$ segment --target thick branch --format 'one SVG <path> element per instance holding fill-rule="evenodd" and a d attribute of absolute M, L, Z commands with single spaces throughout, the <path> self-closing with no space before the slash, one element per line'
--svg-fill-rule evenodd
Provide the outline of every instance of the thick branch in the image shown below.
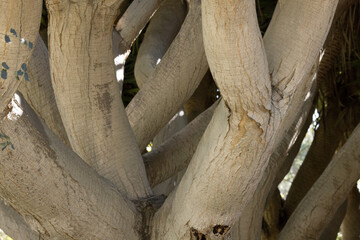
<path fill-rule="evenodd" d="M 134 72 L 135 74 L 137 85 L 141 88 L 149 78 L 156 66 L 161 60 L 171 43 L 178 33 L 186 15 L 186 5 L 182 1 L 176 0 L 166 0 L 158 9 L 152 18 L 147 29 L 142 43 L 139 50 L 136 60 Z"/>
<path fill-rule="evenodd" d="M 319 126 L 315 132 L 314 139 L 304 161 L 299 170 L 291 186 L 285 204 L 287 216 L 290 216 L 304 196 L 305 196 L 308 191 L 325 169 L 329 163 L 335 152 L 338 148 L 341 140 L 344 140 L 345 127 L 344 123 L 338 121 L 338 116 L 340 109 L 336 107 L 336 102 L 330 102 L 328 108 Z"/>
<path fill-rule="evenodd" d="M 56 104 L 54 92 L 52 85 L 51 79 L 48 50 L 39 34 L 34 51 L 29 62 L 28 73 L 31 82 L 22 82 L 19 87 L 19 90 L 32 108 L 51 130 L 65 143 L 70 146 L 65 129 L 63 125 L 59 111 Z"/>
<path fill-rule="evenodd" d="M 137 146 L 123 107 L 115 76 L 113 60 L 112 41 L 112 24 L 117 12 L 118 3 L 110 7 L 103 1 L 73 3 L 65 1 L 60 3 L 49 0 L 47 3 L 50 16 L 49 34 L 50 60 L 52 78 L 56 99 L 62 119 L 72 147 L 74 151 L 101 175 L 115 183 L 120 190 L 126 192 L 130 198 L 144 197 L 150 194 L 150 190 L 140 152 Z"/>
<path fill-rule="evenodd" d="M 120 36 L 119 48 L 124 52 L 129 49 L 134 40 L 135 40 L 151 17 L 157 9 L 163 0 L 134 0 L 131 4 L 127 9 L 118 22 L 115 29 L 119 32 Z"/>
<path fill-rule="evenodd" d="M 7 206 L 1 199 L 0 201 L 0 226 L 2 230 L 4 230 L 7 235 L 11 236 L 12 239 L 16 240 L 20 240 L 24 239 L 29 240 L 38 240 L 39 238 L 39 233 L 37 233 L 31 229 L 29 225 L 25 222 L 22 216 L 17 213 L 14 209 L 9 206 Z"/>
<path fill-rule="evenodd" d="M 360 139 L 360 125 L 358 125 L 342 148 L 338 152 L 334 157 L 324 172 L 306 195 L 294 212 L 280 234 L 279 240 L 288 239 L 317 239 L 321 233 L 323 228 L 329 223 L 336 211 L 345 200 L 348 194 L 360 176 L 360 149 L 358 146 Z"/>
<path fill-rule="evenodd" d="M 338 0 L 324 0 L 311 1 L 295 0 L 293 1 L 279 1 L 269 26 L 264 37 L 264 42 L 268 59 L 270 72 L 272 76 L 272 84 L 274 87 L 273 98 L 275 106 L 280 110 L 278 117 L 282 118 L 286 112 L 292 97 L 299 84 L 303 84 L 307 78 L 305 77 L 311 70 L 319 55 L 321 49 L 327 36 L 337 6 Z"/>
<path fill-rule="evenodd" d="M 132 204 L 123 199 L 121 194 L 84 162 L 73 152 L 66 147 L 40 120 L 20 96 L 16 96 L 12 103 L 12 110 L 5 119 L 1 120 L 0 127 L 1 134 L 9 136 L 9 140 L 15 149 L 8 145 L 4 151 L 0 151 L 1 162 L 0 167 L 0 196 L 18 212 L 25 217 L 26 221 L 46 239 L 132 239 L 137 240 L 138 236 L 134 229 L 137 215 Z"/>
<path fill-rule="evenodd" d="M 211 119 L 217 103 L 205 111 L 174 136 L 152 151 L 143 156 L 150 184 L 152 186 L 159 184 L 187 167 L 206 128 Z"/>
<path fill-rule="evenodd" d="M 271 155 L 270 160 L 270 164 L 268 164 L 264 175 L 261 176 L 261 180 L 252 200 L 246 207 L 245 211 L 241 214 L 238 228 L 239 235 L 241 240 L 259 239 L 262 235 L 260 230 L 262 225 L 263 212 L 265 209 L 266 203 L 268 203 L 275 193 L 277 189 L 277 184 L 273 184 L 279 169 L 287 158 L 287 154 L 300 134 L 308 115 L 312 113 L 312 109 L 313 98 L 316 88 L 316 82 L 313 80 L 310 90 L 308 86 L 302 86 L 303 89 L 299 88 L 293 98 L 300 100 L 295 102 L 298 104 L 291 108 L 293 110 L 284 120 L 281 128 L 282 132 L 281 138 L 277 142 Z M 313 76 L 309 76 L 310 78 L 314 79 Z M 307 95 L 303 93 L 307 91 Z"/>
<path fill-rule="evenodd" d="M 38 34 L 42 9 L 42 0 L 29 1 L 23 0 L 12 1 L 4 0 L 0 0 L 0 7 L 1 12 L 0 17 L 0 37 L 1 41 L 0 54 L 1 63 L 0 92 L 0 116 L 2 119 L 3 112 L 17 89 L 21 81 L 29 80 L 27 72 L 27 64 L 32 52 Z"/>
<path fill-rule="evenodd" d="M 201 13 L 200 4 L 198 0 L 190 2 L 189 12 L 183 24 L 179 33 L 147 82 L 140 90 L 127 107 L 126 110 L 131 125 L 134 131 L 140 149 L 144 149 L 149 142 L 159 131 L 175 114 L 196 89 L 206 72 L 208 67 L 202 40 Z"/>

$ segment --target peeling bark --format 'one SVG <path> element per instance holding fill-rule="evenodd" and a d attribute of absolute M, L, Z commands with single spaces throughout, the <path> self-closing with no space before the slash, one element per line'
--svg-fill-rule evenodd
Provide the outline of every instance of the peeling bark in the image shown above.
<path fill-rule="evenodd" d="M 307 78 L 306 75 L 310 72 L 314 64 L 318 58 L 330 28 L 331 23 L 339 0 L 314 1 L 306 0 L 307 1 L 298 0 L 293 1 L 279 1 L 276 8 L 269 26 L 264 37 L 264 43 L 269 64 L 269 68 L 272 78 L 273 94 L 272 98 L 276 109 L 279 109 L 277 118 L 281 118 L 275 122 L 280 122 L 283 117 L 286 113 L 291 101 L 293 94 L 300 84 L 304 84 Z M 293 21 L 288 21 L 290 17 Z M 316 21 L 311 20 L 316 19 Z"/>

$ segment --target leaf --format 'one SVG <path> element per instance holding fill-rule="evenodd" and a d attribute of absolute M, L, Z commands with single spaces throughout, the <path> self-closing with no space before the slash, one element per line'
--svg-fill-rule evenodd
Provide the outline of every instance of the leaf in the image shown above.
<path fill-rule="evenodd" d="M 8 145 L 4 146 L 1 150 L 3 151 L 7 146 Z"/>
<path fill-rule="evenodd" d="M 25 73 L 24 77 L 26 81 L 30 81 L 27 73 Z"/>
<path fill-rule="evenodd" d="M 33 43 L 29 41 L 28 45 L 31 50 L 33 47 Z"/>
<path fill-rule="evenodd" d="M 7 72 L 4 68 L 1 72 L 1 78 L 6 79 L 7 79 Z"/>
<path fill-rule="evenodd" d="M 7 35 L 5 35 L 5 42 L 7 43 L 11 43 L 10 37 Z"/>
<path fill-rule="evenodd" d="M 22 69 L 26 72 L 27 71 L 27 67 L 26 63 L 23 63 L 21 66 Z"/>
<path fill-rule="evenodd" d="M 2 65 L 5 69 L 9 69 L 9 66 L 5 63 L 7 62 L 2 62 Z"/>
<path fill-rule="evenodd" d="M 13 144 L 11 144 L 11 147 L 14 151 L 15 149 L 15 148 Z"/>
<path fill-rule="evenodd" d="M 17 34 L 15 29 L 11 28 L 10 31 L 16 38 L 17 36 Z"/>
<path fill-rule="evenodd" d="M 22 76 L 23 75 L 23 71 L 19 70 L 18 70 L 16 74 L 18 75 L 16 76 Z"/>

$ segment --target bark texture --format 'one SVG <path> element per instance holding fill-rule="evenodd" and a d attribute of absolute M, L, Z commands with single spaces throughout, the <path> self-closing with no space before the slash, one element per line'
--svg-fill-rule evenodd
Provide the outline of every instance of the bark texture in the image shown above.
<path fill-rule="evenodd" d="M 191 2 L 189 6 L 189 12 L 181 28 L 179 33 L 176 37 L 160 63 L 159 63 L 151 77 L 147 82 L 140 90 L 127 107 L 126 110 L 130 123 L 134 131 L 139 148 L 143 150 L 151 140 L 160 130 L 171 119 L 184 103 L 189 99 L 196 89 L 206 72 L 208 67 L 202 40 L 201 13 L 200 2 L 197 0 Z"/>
<path fill-rule="evenodd" d="M 48 50 L 39 34 L 35 47 L 35 48 L 28 65 L 28 72 L 31 82 L 22 82 L 19 87 L 19 90 L 32 108 L 51 130 L 65 143 L 70 146 L 70 145 L 56 102 L 51 79 Z"/>
<path fill-rule="evenodd" d="M 119 32 L 120 36 L 119 49 L 122 49 L 122 53 L 129 49 L 134 40 L 135 40 L 159 6 L 164 0 L 134 0 L 131 4 L 127 9 L 118 22 L 115 29 Z"/>
<path fill-rule="evenodd" d="M 360 150 L 357 146 L 360 139 L 360 125 L 358 125 L 342 148 L 338 152 L 334 157 L 324 172 L 316 182 L 296 209 L 290 218 L 280 234 L 279 240 L 288 239 L 317 239 L 320 235 L 322 231 L 331 220 L 336 211 L 345 200 L 348 194 L 360 176 Z"/>
<path fill-rule="evenodd" d="M 22 97 L 18 95 L 12 102 L 12 110 L 7 117 L 0 122 L 0 132 L 10 137 L 11 142 L 15 149 L 8 146 L 4 151 L 0 151 L 0 189 L 1 197 L 12 207 L 23 216 L 35 231 L 39 232 L 42 239 L 130 239 L 138 239 L 136 227 L 138 215 L 133 204 L 124 199 L 118 190 L 101 177 L 63 143 L 47 128 L 30 108 Z"/>
<path fill-rule="evenodd" d="M 185 169 L 188 165 L 208 124 L 210 121 L 217 103 L 213 106 L 201 114 L 184 128 L 174 136 L 169 139 L 157 148 L 148 153 L 143 155 L 144 160 L 149 181 L 151 186 L 154 186 L 177 174 L 179 172 Z"/>
<path fill-rule="evenodd" d="M 147 196 L 151 193 L 144 166 L 132 132 L 129 125 L 122 103 L 116 80 L 113 61 L 112 36 L 112 27 L 120 1 L 96 1 L 92 2 L 80 1 L 73 4 L 69 1 L 59 2 L 48 0 L 47 4 L 50 16 L 49 35 L 50 61 L 54 90 L 60 113 L 71 145 L 75 152 L 91 166 L 95 168 L 101 175 L 115 183 L 120 190 L 126 193 L 129 197 L 134 199 Z"/>
<path fill-rule="evenodd" d="M 19 0 L 0 0 L 0 7 L 1 13 L 0 17 L 1 53 L 0 57 L 2 64 L 1 68 L 0 89 L 0 118 L 4 117 L 2 113 L 10 102 L 21 81 L 25 81 L 25 79 L 31 80 L 27 77 L 27 64 L 33 50 L 39 30 L 42 7 L 42 1 L 40 0 L 31 1 Z"/>
<path fill-rule="evenodd" d="M 141 88 L 153 72 L 155 68 L 160 62 L 162 58 L 180 29 L 186 15 L 186 6 L 182 1 L 176 0 L 166 0 L 161 5 L 152 18 L 146 30 L 143 41 L 138 52 L 135 65 L 134 72 L 137 84 Z"/>
<path fill-rule="evenodd" d="M 22 216 L 17 213 L 14 209 L 7 205 L 1 200 L 0 201 L 0 223 L 1 229 L 5 231 L 6 234 L 11 236 L 13 239 L 18 240 L 24 239 L 29 240 L 38 240 L 39 238 L 39 233 L 37 233 L 31 229 L 29 225 L 25 222 Z"/>

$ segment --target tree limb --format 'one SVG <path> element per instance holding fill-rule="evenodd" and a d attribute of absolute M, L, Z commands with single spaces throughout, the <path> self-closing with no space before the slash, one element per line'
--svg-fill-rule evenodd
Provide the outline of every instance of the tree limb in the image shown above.
<path fill-rule="evenodd" d="M 159 6 L 163 0 L 134 0 L 131 4 L 127 9 L 118 22 L 115 29 L 119 32 L 120 36 L 119 48 L 124 52 L 128 50 L 134 41 L 140 33 Z"/>
<path fill-rule="evenodd" d="M 339 0 L 314 1 L 306 0 L 305 2 L 301 0 L 295 0 L 293 1 L 279 1 L 276 8 L 269 26 L 264 37 L 264 42 L 268 61 L 274 89 L 272 98 L 277 114 L 276 118 L 282 118 L 286 113 L 291 101 L 293 94 L 300 84 L 304 84 L 307 79 L 306 75 L 310 72 L 319 55 L 331 25 L 331 23 Z M 316 21 L 304 21 L 304 19 L 316 19 Z M 281 122 L 280 119 L 274 122 Z M 291 21 L 288 20 L 291 16 Z"/>
<path fill-rule="evenodd" d="M 22 82 L 19 87 L 19 90 L 32 108 L 51 130 L 65 143 L 69 146 L 70 145 L 56 102 L 53 87 L 52 88 L 48 50 L 39 34 L 35 47 L 35 48 L 28 65 L 28 72 L 31 82 Z"/>
<path fill-rule="evenodd" d="M 180 108 L 191 96 L 196 89 L 206 72 L 208 68 L 205 52 L 203 46 L 200 7 L 196 0 L 189 5 L 189 12 L 178 34 L 168 50 L 150 78 L 128 105 L 126 111 L 131 125 L 134 131 L 139 148 L 143 150 L 150 141 L 160 130 L 175 114 Z"/>
<path fill-rule="evenodd" d="M 37 233 L 31 229 L 29 225 L 25 222 L 22 216 L 17 213 L 14 209 L 9 206 L 7 206 L 0 198 L 0 223 L 1 229 L 5 231 L 6 234 L 11 236 L 12 239 L 16 240 L 20 240 L 24 239 L 29 240 L 38 240 L 39 238 L 39 233 Z"/>
<path fill-rule="evenodd" d="M 167 0 L 162 3 L 152 18 L 147 29 L 137 55 L 134 71 L 137 85 L 141 88 L 148 79 L 153 71 L 164 55 L 179 31 L 186 15 L 186 8 L 185 4 L 178 0 Z"/>
<path fill-rule="evenodd" d="M 360 176 L 360 150 L 358 146 L 360 139 L 360 125 L 358 125 L 344 145 L 337 153 L 323 173 L 315 183 L 296 209 L 281 232 L 278 240 L 289 239 L 317 239 L 321 233 L 323 228 L 329 223 L 336 211 L 345 200 L 348 194 Z"/>
<path fill-rule="evenodd" d="M 189 163 L 206 128 L 211 119 L 217 103 L 216 103 L 201 114 L 184 128 L 172 137 L 157 148 L 143 156 L 149 181 L 152 187 L 162 182 L 186 168 Z"/>
<path fill-rule="evenodd" d="M 109 2 L 98 1 L 92 2 L 81 1 L 76 3 L 48 0 L 47 5 L 50 16 L 49 35 L 50 63 L 54 90 L 59 110 L 71 145 L 75 152 L 100 174 L 114 183 L 132 199 L 147 197 L 151 192 L 147 179 L 145 169 L 140 152 L 137 146 L 123 107 L 115 76 L 113 59 L 112 40 L 112 27 L 117 11 L 118 3 L 108 6 Z"/>
<path fill-rule="evenodd" d="M 1 141 L 9 140 L 14 149 L 10 145 L 0 152 L 0 194 L 3 199 L 26 219 L 26 221 L 46 239 L 130 239 L 138 240 L 138 233 L 134 229 L 139 217 L 132 203 L 127 202 L 120 193 L 107 181 L 101 177 L 81 159 L 64 145 L 42 122 L 19 95 L 15 95 L 12 104 L 12 111 L 0 123 Z M 4 139 L 5 133 L 10 139 Z"/>
<path fill-rule="evenodd" d="M 7 114 L 3 112 L 17 89 L 21 81 L 29 80 L 27 73 L 27 64 L 33 50 L 39 30 L 42 8 L 42 0 L 28 1 L 22 0 L 12 1 L 2 0 L 0 3 L 0 8 L 1 12 L 0 17 L 0 36 L 1 42 L 0 55 L 2 64 L 1 68 L 0 87 L 0 118 Z"/>

